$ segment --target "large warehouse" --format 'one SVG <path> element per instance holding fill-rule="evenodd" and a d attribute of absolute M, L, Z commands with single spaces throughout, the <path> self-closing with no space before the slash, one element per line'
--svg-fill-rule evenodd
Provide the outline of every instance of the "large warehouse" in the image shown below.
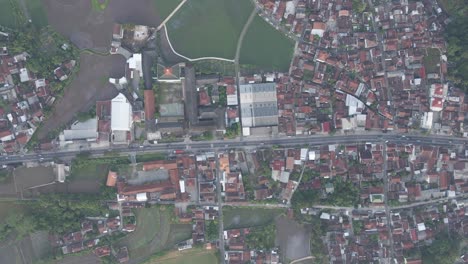
<path fill-rule="evenodd" d="M 248 84 L 240 85 L 240 95 L 241 119 L 244 135 L 250 135 L 251 128 L 258 127 L 269 127 L 278 125 L 278 111 L 277 104 L 276 83 L 257 83 L 255 84 Z"/>

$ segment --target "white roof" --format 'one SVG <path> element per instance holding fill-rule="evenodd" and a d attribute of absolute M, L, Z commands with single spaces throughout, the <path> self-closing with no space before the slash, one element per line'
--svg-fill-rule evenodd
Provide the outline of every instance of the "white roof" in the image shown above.
<path fill-rule="evenodd" d="M 316 160 L 316 152 L 314 151 L 309 151 L 309 160 Z"/>
<path fill-rule="evenodd" d="M 232 94 L 234 95 L 227 95 L 227 105 L 230 106 L 234 105 L 238 105 L 238 101 L 237 94 Z"/>
<path fill-rule="evenodd" d="M 329 220 L 330 220 L 331 215 L 327 213 L 323 212 L 320 216 L 320 219 Z"/>
<path fill-rule="evenodd" d="M 111 130 L 115 131 L 117 130 L 126 131 L 130 131 L 132 123 L 132 107 L 126 97 L 120 92 L 111 102 Z"/>
<path fill-rule="evenodd" d="M 134 53 L 132 57 L 128 59 L 129 68 L 132 69 L 133 69 L 138 71 L 141 78 L 143 76 L 142 65 L 142 54 L 140 53 Z"/>
<path fill-rule="evenodd" d="M 26 82 L 30 80 L 29 76 L 28 71 L 26 68 L 22 68 L 21 70 L 20 68 L 20 75 L 19 73 L 20 78 L 20 82 Z"/>
<path fill-rule="evenodd" d="M 45 79 L 39 79 L 35 81 L 35 85 L 36 89 L 40 87 L 44 87 L 46 84 Z"/>
<path fill-rule="evenodd" d="M 147 201 L 147 193 L 137 193 L 136 198 L 137 201 Z"/>
<path fill-rule="evenodd" d="M 185 192 L 185 181 L 183 180 L 179 180 L 180 192 L 183 193 Z"/>
<path fill-rule="evenodd" d="M 418 223 L 417 225 L 418 231 L 425 231 L 426 229 L 425 224 L 423 223 Z"/>

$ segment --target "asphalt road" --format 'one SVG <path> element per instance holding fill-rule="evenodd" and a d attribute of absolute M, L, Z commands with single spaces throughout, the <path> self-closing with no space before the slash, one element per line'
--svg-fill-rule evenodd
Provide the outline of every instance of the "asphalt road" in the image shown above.
<path fill-rule="evenodd" d="M 122 155 L 127 155 L 131 153 L 141 154 L 145 153 L 160 152 L 172 153 L 175 150 L 184 150 L 188 152 L 223 150 L 238 148 L 256 148 L 276 146 L 290 147 L 297 146 L 316 146 L 332 144 L 373 143 L 388 141 L 388 143 L 411 144 L 419 145 L 424 144 L 443 146 L 468 144 L 468 138 L 414 135 L 402 135 L 386 133 L 375 134 L 323 136 L 307 136 L 287 137 L 265 138 L 256 138 L 252 137 L 234 140 L 209 141 L 209 142 L 172 143 L 151 145 L 147 146 L 113 146 L 108 148 L 90 149 L 85 149 L 81 151 L 73 150 L 61 150 L 37 153 L 20 154 L 16 155 L 0 156 L 0 165 L 34 161 L 49 161 L 55 159 L 59 159 L 66 160 L 74 157 L 81 152 L 85 151 L 95 156 L 101 156 L 109 152 L 118 153 Z"/>

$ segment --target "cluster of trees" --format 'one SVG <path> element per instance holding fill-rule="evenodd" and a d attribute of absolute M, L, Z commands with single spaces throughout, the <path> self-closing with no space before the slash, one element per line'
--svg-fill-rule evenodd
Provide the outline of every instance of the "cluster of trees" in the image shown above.
<path fill-rule="evenodd" d="M 353 5 L 353 11 L 358 14 L 361 13 L 363 13 L 367 7 L 367 1 L 363 0 L 353 0 L 352 7 Z"/>
<path fill-rule="evenodd" d="M 327 199 L 320 201 L 321 192 L 316 190 L 297 190 L 293 195 L 291 202 L 292 205 L 295 210 L 300 210 L 301 208 L 305 208 L 312 207 L 321 201 L 325 204 L 329 204 L 339 206 L 356 206 L 359 202 L 359 189 L 352 182 L 339 179 L 332 181 L 334 188 L 334 192 L 327 195 Z M 322 186 L 324 183 L 322 181 Z"/>
<path fill-rule="evenodd" d="M 440 233 L 436 238 L 431 245 L 422 248 L 421 252 L 422 256 L 423 263 L 444 264 L 450 264 L 455 263 L 455 260 L 459 257 L 460 239 L 456 234 L 452 234 L 449 236 L 445 233 Z"/>
<path fill-rule="evenodd" d="M 50 81 L 54 80 L 54 70 L 65 61 L 70 60 L 77 60 L 80 51 L 61 35 L 49 28 L 38 30 L 31 24 L 27 23 L 17 31 L 11 33 L 8 39 L 0 42 L 0 45 L 7 46 L 12 54 L 17 54 L 23 52 L 27 52 L 30 56 L 26 62 L 26 67 L 37 75 L 38 78 L 45 78 Z M 52 90 L 55 92 L 61 92 L 65 85 L 63 82 L 56 81 L 51 83 Z M 65 50 L 61 48 L 64 43 L 69 47 Z"/>
<path fill-rule="evenodd" d="M 87 216 L 101 216 L 108 212 L 102 205 L 98 198 L 92 195 L 73 195 L 52 194 L 48 195 L 42 195 L 38 201 L 30 204 L 30 213 L 34 220 L 36 230 L 47 230 L 52 232 L 61 234 L 80 229 L 80 221 L 84 219 Z"/>
<path fill-rule="evenodd" d="M 309 222 L 311 230 L 311 234 L 310 247 L 311 253 L 315 258 L 314 263 L 329 263 L 326 249 L 322 239 L 323 236 L 325 236 L 327 228 L 326 229 L 326 224 L 320 221 L 320 220 L 317 216 L 313 216 L 310 222 Z"/>
<path fill-rule="evenodd" d="M 11 234 L 15 231 L 16 238 L 19 239 L 37 229 L 33 217 L 23 213 L 12 213 L 6 217 L 3 226 L 0 226 L 0 241 L 5 239 Z"/>
<path fill-rule="evenodd" d="M 291 199 L 291 203 L 292 207 L 298 212 L 295 214 L 300 214 L 299 211 L 302 208 L 307 208 L 311 207 L 316 204 L 317 204 L 320 198 L 319 193 L 320 195 L 319 191 L 315 190 L 296 190 L 293 195 Z"/>
<path fill-rule="evenodd" d="M 215 220 L 211 220 L 213 221 L 208 221 L 207 220 L 208 224 L 206 224 L 206 239 L 207 241 L 211 241 L 215 240 L 219 238 L 219 231 L 218 222 Z"/>
<path fill-rule="evenodd" d="M 468 43 L 467 45 L 468 37 L 468 7 L 465 0 L 451 0 L 442 2 L 444 9 L 450 14 L 452 21 L 447 27 L 445 32 L 447 43 L 448 41 L 447 53 L 449 64 L 449 79 L 466 91 L 468 91 L 468 64 L 467 60 L 468 56 Z"/>
<path fill-rule="evenodd" d="M 359 189 L 352 182 L 339 179 L 333 182 L 334 188 L 334 192 L 328 195 L 327 199 L 325 201 L 326 203 L 331 204 L 337 206 L 356 206 L 359 202 Z"/>
<path fill-rule="evenodd" d="M 273 224 L 268 225 L 263 227 L 251 229 L 249 234 L 246 237 L 246 244 L 249 248 L 254 249 L 264 249 L 269 250 L 273 248 L 274 248 L 275 244 L 276 232 L 276 228 L 274 224 Z"/>
<path fill-rule="evenodd" d="M 448 43 L 447 52 L 448 59 L 449 63 L 449 79 L 462 88 L 466 91 L 468 91 L 468 16 L 462 15 L 455 15 L 452 22 L 447 26 L 446 33 L 446 38 Z M 460 14 L 466 13 L 468 7 L 465 7 L 460 10 L 466 10 Z M 458 12 L 455 14 L 459 14 Z"/>
<path fill-rule="evenodd" d="M 241 128 L 239 123 L 234 123 L 234 124 L 227 128 L 226 127 L 226 131 L 225 136 L 228 138 L 233 138 L 237 137 L 240 133 L 240 130 Z"/>
<path fill-rule="evenodd" d="M 26 210 L 20 213 L 13 213 L 8 215 L 0 228 L 0 240 L 3 240 L 13 233 L 19 238 L 38 230 L 45 230 L 59 234 L 63 234 L 72 231 L 76 231 L 81 228 L 80 223 L 86 216 L 102 216 L 109 212 L 99 201 L 104 197 L 100 195 L 89 195 L 79 194 L 75 195 L 55 194 L 50 194 L 46 195 L 41 195 L 38 201 L 31 201 L 25 204 Z"/>

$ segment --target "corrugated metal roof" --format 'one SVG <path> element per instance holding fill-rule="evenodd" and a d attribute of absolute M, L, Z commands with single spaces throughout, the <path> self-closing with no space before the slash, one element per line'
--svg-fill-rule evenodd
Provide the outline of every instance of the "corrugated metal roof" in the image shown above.
<path fill-rule="evenodd" d="M 114 131 L 120 130 L 121 131 L 130 131 L 131 126 L 132 122 L 132 107 L 126 97 L 120 92 L 111 102 L 111 130 Z"/>

